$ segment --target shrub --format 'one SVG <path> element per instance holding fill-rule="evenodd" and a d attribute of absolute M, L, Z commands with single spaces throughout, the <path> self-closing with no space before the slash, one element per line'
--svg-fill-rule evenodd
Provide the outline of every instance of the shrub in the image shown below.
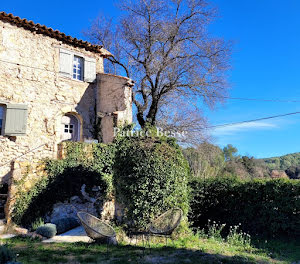
<path fill-rule="evenodd" d="M 63 219 L 58 219 L 52 222 L 52 223 L 56 225 L 57 233 L 58 234 L 65 233 L 65 232 L 74 228 L 78 226 L 79 226 L 79 222 L 74 218 L 61 218 Z"/>
<path fill-rule="evenodd" d="M 34 221 L 31 226 L 33 231 L 34 231 L 39 227 L 43 225 L 44 225 L 44 220 L 40 217 Z"/>
<path fill-rule="evenodd" d="M 48 175 L 40 178 L 30 190 L 21 189 L 16 195 L 16 202 L 12 214 L 12 218 L 15 223 L 25 226 L 29 225 L 37 219 L 44 216 L 47 212 L 51 211 L 55 203 L 64 201 L 75 195 L 80 195 L 81 186 L 85 184 L 88 192 L 95 185 L 100 186 L 103 193 L 104 199 L 110 197 L 113 192 L 113 170 L 115 147 L 113 144 L 109 145 L 101 144 L 91 144 L 76 142 L 65 143 L 66 157 L 64 160 L 46 160 L 45 163 L 46 170 Z"/>
<path fill-rule="evenodd" d="M 150 219 L 170 208 L 179 207 L 187 214 L 189 198 L 188 182 L 189 172 L 189 166 L 180 149 L 173 139 L 165 138 L 149 137 L 151 138 L 118 138 L 115 143 L 107 145 L 101 144 L 91 144 L 72 142 L 65 143 L 65 160 L 47 160 L 45 163 L 47 175 L 38 180 L 29 191 L 21 188 L 16 195 L 16 201 L 12 214 L 12 218 L 15 223 L 27 226 L 40 217 L 51 211 L 55 203 L 64 201 L 75 195 L 80 195 L 81 186 L 85 183 L 87 192 L 95 185 L 100 187 L 103 194 L 103 199 L 110 199 L 115 195 L 118 201 L 125 205 L 127 218 L 135 227 L 145 227 Z M 66 227 L 58 228 L 60 233 Z"/>
<path fill-rule="evenodd" d="M 51 238 L 57 234 L 56 225 L 54 224 L 48 223 L 44 225 L 37 228 L 36 233 L 42 236 L 47 238 Z"/>
<path fill-rule="evenodd" d="M 129 220 L 131 225 L 137 228 L 143 228 L 148 225 L 150 219 L 158 215 L 168 209 L 174 207 L 180 207 L 186 215 L 188 208 L 188 201 L 189 195 L 187 181 L 188 183 L 189 171 L 188 164 L 182 153 L 180 148 L 173 140 L 166 138 L 157 138 L 153 137 L 145 138 L 139 138 L 131 137 L 118 140 L 118 148 L 116 153 L 114 182 L 116 190 L 116 199 L 125 206 L 127 223 Z"/>
<path fill-rule="evenodd" d="M 4 264 L 10 262 L 12 262 L 16 260 L 16 256 L 14 252 L 5 245 L 1 245 L 0 248 L 0 264 Z"/>
<path fill-rule="evenodd" d="M 193 189 L 193 198 L 191 204 L 191 211 L 189 218 L 192 222 L 194 227 L 204 227 L 209 219 L 221 223 L 225 223 L 229 226 L 235 226 L 241 224 L 241 229 L 252 235 L 279 236 L 283 235 L 292 236 L 300 236 L 300 201 L 299 197 L 300 189 L 300 181 L 291 180 L 285 179 L 261 180 L 244 181 L 233 178 L 215 178 L 217 179 L 195 180 L 190 183 Z"/>

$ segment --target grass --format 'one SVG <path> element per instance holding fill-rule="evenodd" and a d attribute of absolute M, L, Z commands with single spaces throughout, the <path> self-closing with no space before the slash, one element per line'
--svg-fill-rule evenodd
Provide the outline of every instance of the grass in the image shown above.
<path fill-rule="evenodd" d="M 174 246 L 169 240 L 169 247 L 165 247 L 163 243 L 159 243 L 152 239 L 151 250 L 146 249 L 144 253 L 142 246 L 130 246 L 123 244 L 116 246 L 110 246 L 108 255 L 106 252 L 106 245 L 79 243 L 72 244 L 60 243 L 45 244 L 38 240 L 32 240 L 28 238 L 13 238 L 4 241 L 18 256 L 17 260 L 24 264 L 29 263 L 31 264 L 46 263 L 52 264 L 57 263 L 114 263 L 118 264 L 135 263 L 141 264 L 145 263 L 198 263 L 196 264 L 206 263 L 292 263 L 300 260 L 300 242 L 297 246 L 297 241 L 254 241 L 251 246 L 240 243 L 231 243 L 227 241 L 197 234 L 198 235 L 190 235 L 174 241 Z"/>

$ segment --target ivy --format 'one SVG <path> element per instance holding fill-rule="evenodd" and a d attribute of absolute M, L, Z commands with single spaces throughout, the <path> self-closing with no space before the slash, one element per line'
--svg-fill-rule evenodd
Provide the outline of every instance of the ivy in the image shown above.
<path fill-rule="evenodd" d="M 37 180 L 33 187 L 28 190 L 21 188 L 16 195 L 16 200 L 12 214 L 12 218 L 15 223 L 27 226 L 40 217 L 43 217 L 47 212 L 51 211 L 55 203 L 64 201 L 75 195 L 80 195 L 81 187 L 84 183 L 87 187 L 87 191 L 91 189 L 95 185 L 100 187 L 103 193 L 103 199 L 110 199 L 113 194 L 113 169 L 115 150 L 115 145 L 95 144 L 64 142 L 65 158 L 62 160 L 44 160 L 47 175 Z M 22 179 L 19 183 L 22 184 Z"/>
<path fill-rule="evenodd" d="M 167 138 L 148 137 L 142 138 L 129 137 L 127 138 L 119 139 L 115 159 L 115 167 L 114 182 L 117 200 L 124 205 L 126 209 L 125 220 L 137 229 L 146 227 L 149 223 L 149 220 L 170 208 L 177 207 L 182 208 L 185 214 L 188 212 L 189 204 L 189 194 L 188 185 L 189 169 L 188 164 L 179 147 L 174 141 Z"/>
<path fill-rule="evenodd" d="M 16 197 L 16 201 L 12 216 L 14 222 L 27 226 L 50 211 L 55 203 L 64 201 L 75 195 L 79 195 L 81 186 L 85 184 L 88 192 L 95 185 L 101 188 L 104 199 L 110 199 L 114 197 L 125 207 L 125 220 L 138 228 L 144 227 L 148 224 L 150 219 L 170 208 L 181 207 L 186 215 L 189 207 L 189 191 L 188 186 L 189 168 L 188 164 L 175 140 L 165 137 L 156 137 L 153 128 L 148 128 L 151 132 L 149 137 L 142 138 L 138 137 L 118 137 L 113 144 L 92 144 L 68 142 L 64 142 L 64 160 L 45 160 L 45 167 L 48 176 L 40 178 L 29 191 L 21 188 Z"/>

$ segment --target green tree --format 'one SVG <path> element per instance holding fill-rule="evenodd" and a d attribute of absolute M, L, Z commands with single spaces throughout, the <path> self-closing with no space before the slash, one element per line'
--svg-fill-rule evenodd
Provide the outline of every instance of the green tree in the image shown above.
<path fill-rule="evenodd" d="M 219 147 L 212 144 L 206 143 L 202 143 L 196 148 L 187 148 L 183 150 L 184 155 L 188 161 L 193 176 L 195 177 L 204 178 L 215 177 L 219 175 L 223 170 L 225 166 L 225 161 L 224 156 L 222 151 Z"/>
<path fill-rule="evenodd" d="M 238 151 L 237 148 L 230 144 L 229 144 L 223 148 L 223 150 L 224 156 L 226 161 L 232 161 L 236 159 L 237 157 L 237 155 L 236 155 Z"/>

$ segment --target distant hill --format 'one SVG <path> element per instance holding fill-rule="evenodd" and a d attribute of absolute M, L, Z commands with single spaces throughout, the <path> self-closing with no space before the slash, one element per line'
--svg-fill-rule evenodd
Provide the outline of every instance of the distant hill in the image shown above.
<path fill-rule="evenodd" d="M 266 164 L 269 169 L 274 170 L 286 170 L 292 167 L 300 167 L 300 152 L 297 153 L 289 154 L 282 156 L 278 157 L 268 158 L 262 159 Z"/>

